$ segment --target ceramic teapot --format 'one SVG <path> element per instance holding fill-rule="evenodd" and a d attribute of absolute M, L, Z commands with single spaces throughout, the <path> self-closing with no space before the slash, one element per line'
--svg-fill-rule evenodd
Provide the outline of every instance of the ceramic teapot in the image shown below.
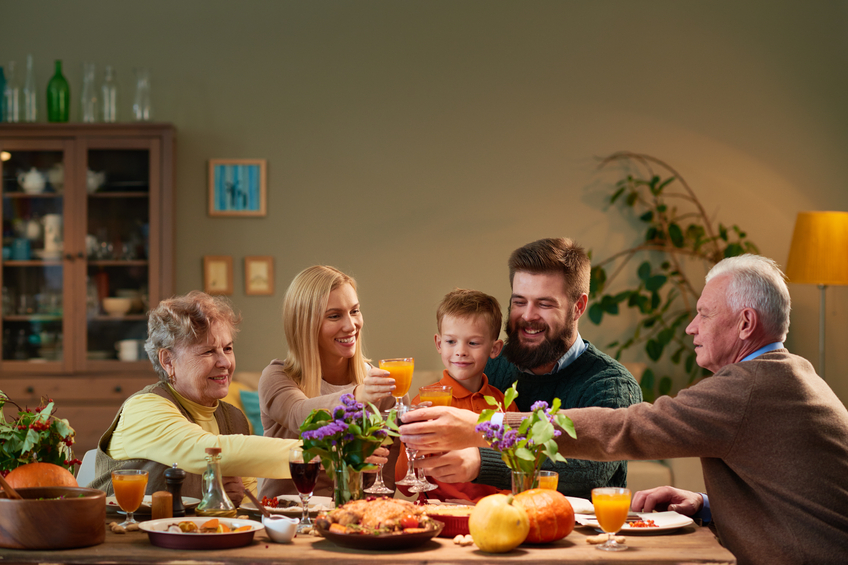
<path fill-rule="evenodd" d="M 17 179 L 19 184 L 27 194 L 38 194 L 44 191 L 46 184 L 43 174 L 34 167 L 32 167 L 29 172 L 24 173 L 24 172 L 18 174 Z"/>
<path fill-rule="evenodd" d="M 104 171 L 96 172 L 88 169 L 87 174 L 87 189 L 89 193 L 94 193 L 101 187 L 105 184 L 106 177 L 106 173 Z"/>

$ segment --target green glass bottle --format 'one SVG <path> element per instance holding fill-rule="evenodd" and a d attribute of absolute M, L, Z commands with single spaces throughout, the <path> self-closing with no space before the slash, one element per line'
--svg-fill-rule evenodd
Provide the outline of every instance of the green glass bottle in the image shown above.
<path fill-rule="evenodd" d="M 61 60 L 56 60 L 55 65 L 55 74 L 50 80 L 47 87 L 47 110 L 49 122 L 69 122 L 70 100 L 70 91 L 68 83 L 62 73 L 62 64 Z"/>

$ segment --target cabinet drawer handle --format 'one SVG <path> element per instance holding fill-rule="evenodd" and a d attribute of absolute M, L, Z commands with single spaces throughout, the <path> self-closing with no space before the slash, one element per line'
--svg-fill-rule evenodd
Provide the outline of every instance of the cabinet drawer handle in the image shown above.
<path fill-rule="evenodd" d="M 26 388 L 26 392 L 29 394 L 33 394 L 34 392 L 34 387 L 30 386 Z"/>
<path fill-rule="evenodd" d="M 78 252 L 77 254 L 77 258 L 81 259 L 85 258 L 85 256 L 83 252 Z"/>
<path fill-rule="evenodd" d="M 114 390 L 117 393 L 121 393 L 122 391 L 122 387 L 119 385 L 115 387 Z"/>
<path fill-rule="evenodd" d="M 65 253 L 65 258 L 70 261 L 73 261 L 75 258 L 72 254 L 68 253 L 66 255 Z"/>

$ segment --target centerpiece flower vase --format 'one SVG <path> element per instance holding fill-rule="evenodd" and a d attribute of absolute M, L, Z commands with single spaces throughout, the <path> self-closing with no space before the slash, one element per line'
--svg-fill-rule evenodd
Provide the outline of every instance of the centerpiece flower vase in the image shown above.
<path fill-rule="evenodd" d="M 334 473 L 334 503 L 337 508 L 352 500 L 364 499 L 364 495 L 361 472 L 355 470 L 344 462 L 340 462 L 335 466 Z"/>
<path fill-rule="evenodd" d="M 517 494 L 531 489 L 538 488 L 539 485 L 538 472 L 528 473 L 518 470 L 511 470 L 512 488 L 512 494 Z"/>

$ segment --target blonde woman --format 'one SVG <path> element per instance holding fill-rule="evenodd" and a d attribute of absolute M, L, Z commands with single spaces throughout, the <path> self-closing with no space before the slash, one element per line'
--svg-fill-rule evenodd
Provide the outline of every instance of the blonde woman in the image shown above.
<path fill-rule="evenodd" d="M 355 280 L 337 269 L 327 266 L 313 266 L 302 271 L 294 278 L 285 295 L 283 309 L 284 330 L 289 352 L 284 361 L 274 360 L 263 371 L 259 385 L 261 416 L 265 436 L 288 439 L 299 438 L 299 427 L 313 409 L 331 409 L 339 404 L 344 393 L 352 393 L 357 401 L 374 403 L 379 408 L 390 408 L 394 402 L 391 394 L 395 387 L 387 372 L 371 366 L 363 354 L 361 332 L 364 322 L 357 295 Z M 269 497 L 297 493 L 290 480 L 265 480 L 260 495 Z M 332 495 L 332 481 L 322 473 L 314 494 Z M 373 462 L 386 462 L 381 457 Z"/>

